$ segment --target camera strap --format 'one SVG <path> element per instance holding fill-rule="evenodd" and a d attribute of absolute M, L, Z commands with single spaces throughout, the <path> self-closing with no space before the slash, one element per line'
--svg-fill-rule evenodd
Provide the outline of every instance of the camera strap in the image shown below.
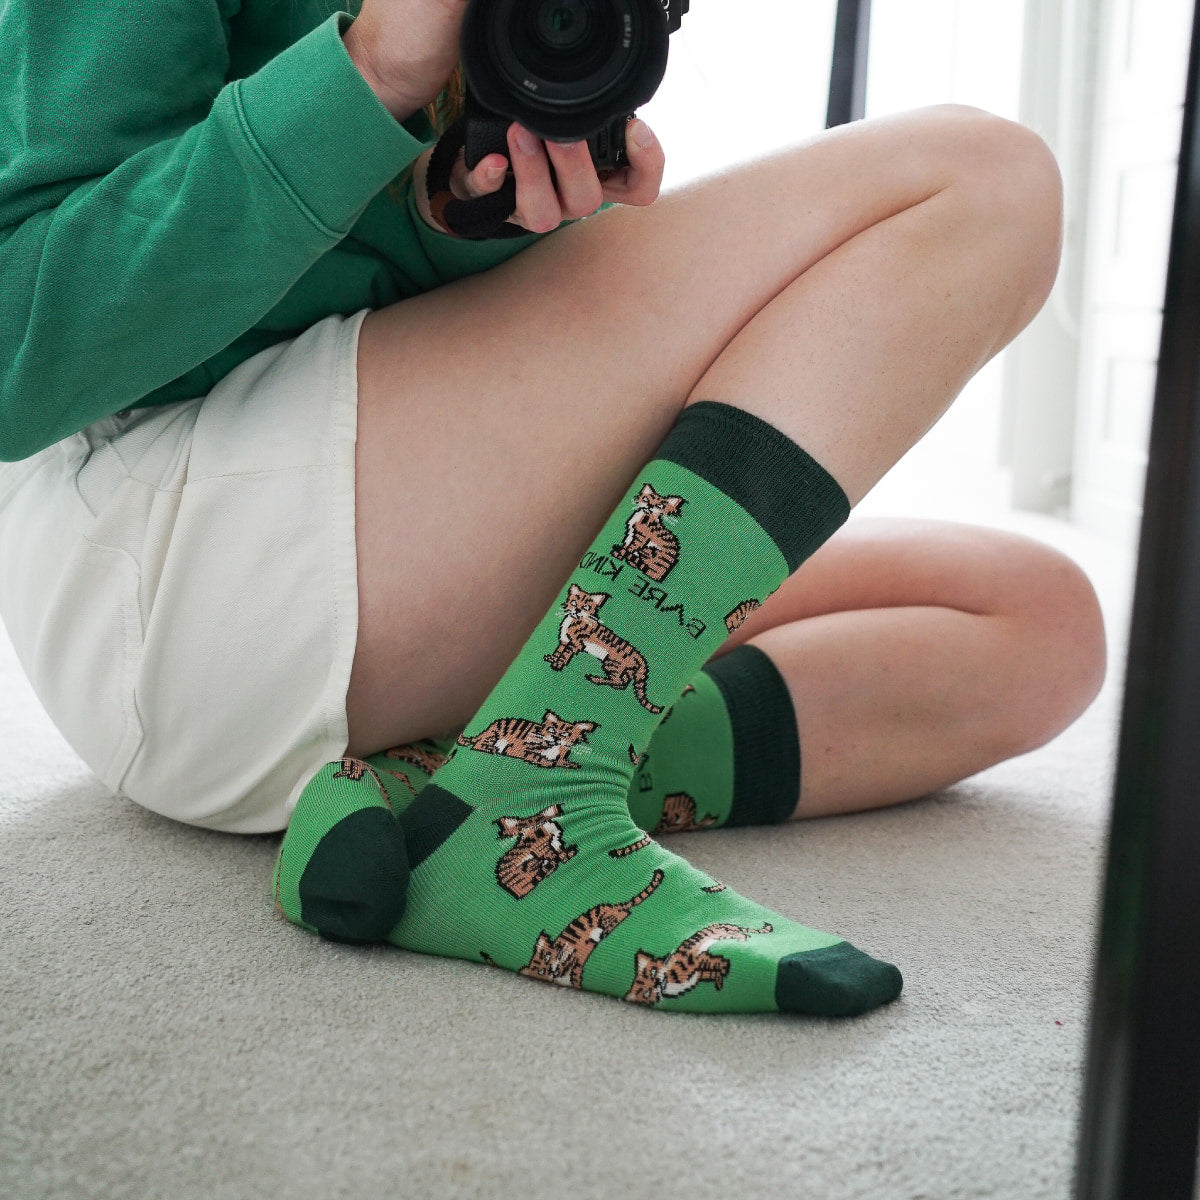
<path fill-rule="evenodd" d="M 435 221 L 450 234 L 467 239 L 480 240 L 526 236 L 528 231 L 507 221 L 516 209 L 516 181 L 510 176 L 497 192 L 464 201 L 455 196 L 450 187 L 451 173 L 460 150 L 465 150 L 465 165 L 471 170 L 489 153 L 509 154 L 507 136 L 508 120 L 484 116 L 472 104 L 468 92 L 466 112 L 443 133 L 429 160 L 426 182 L 431 211 Z"/>

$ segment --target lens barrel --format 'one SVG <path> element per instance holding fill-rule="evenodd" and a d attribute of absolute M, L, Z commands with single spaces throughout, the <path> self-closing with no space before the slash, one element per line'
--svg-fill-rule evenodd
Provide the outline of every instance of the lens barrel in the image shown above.
<path fill-rule="evenodd" d="M 480 104 L 499 116 L 517 121 L 542 138 L 559 141 L 583 140 L 652 98 L 665 73 L 668 51 L 668 19 L 661 0 L 470 0 L 464 20 L 460 53 L 468 88 Z"/>

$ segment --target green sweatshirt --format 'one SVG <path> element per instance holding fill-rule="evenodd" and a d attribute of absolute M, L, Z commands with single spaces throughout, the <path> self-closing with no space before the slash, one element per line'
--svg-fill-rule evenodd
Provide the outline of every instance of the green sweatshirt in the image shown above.
<path fill-rule="evenodd" d="M 416 211 L 410 182 L 398 204 L 386 189 L 436 137 L 422 113 L 398 124 L 352 64 L 341 38 L 353 15 L 332 8 L 338 2 L 358 12 L 359 0 L 5 0 L 0 5 L 0 462 L 22 459 L 115 411 L 204 395 L 237 364 L 330 314 L 380 307 L 498 264 L 538 238 L 467 242 L 431 229 Z"/>

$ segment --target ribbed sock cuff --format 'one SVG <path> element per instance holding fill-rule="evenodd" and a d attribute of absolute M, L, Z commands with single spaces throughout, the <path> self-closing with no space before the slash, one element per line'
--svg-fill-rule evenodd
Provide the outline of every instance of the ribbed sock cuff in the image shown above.
<path fill-rule="evenodd" d="M 686 407 L 653 458 L 673 461 L 705 479 L 743 507 L 776 543 L 791 573 L 847 520 L 851 508 L 843 489 L 821 465 L 781 431 L 751 413 L 720 402 L 700 401 Z"/>
<path fill-rule="evenodd" d="M 747 642 L 702 667 L 716 683 L 726 704 L 732 732 L 734 763 L 733 801 L 724 827 L 782 823 L 795 811 L 800 785 L 800 750 L 795 715 L 788 687 L 770 657 Z"/>

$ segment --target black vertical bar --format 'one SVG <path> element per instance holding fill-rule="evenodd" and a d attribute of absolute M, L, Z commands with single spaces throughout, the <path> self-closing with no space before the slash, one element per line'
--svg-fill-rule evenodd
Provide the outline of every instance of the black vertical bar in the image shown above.
<path fill-rule="evenodd" d="M 1200 0 L 1193 28 L 1160 349 L 1094 989 L 1075 1185 L 1075 1200 L 1193 1200 L 1200 1104 L 1200 146 L 1197 142 L 1197 73 L 1200 68 Z"/>
<path fill-rule="evenodd" d="M 871 0 L 838 0 L 834 38 L 826 127 L 829 128 L 863 118 L 865 111 L 865 104 Z"/>

